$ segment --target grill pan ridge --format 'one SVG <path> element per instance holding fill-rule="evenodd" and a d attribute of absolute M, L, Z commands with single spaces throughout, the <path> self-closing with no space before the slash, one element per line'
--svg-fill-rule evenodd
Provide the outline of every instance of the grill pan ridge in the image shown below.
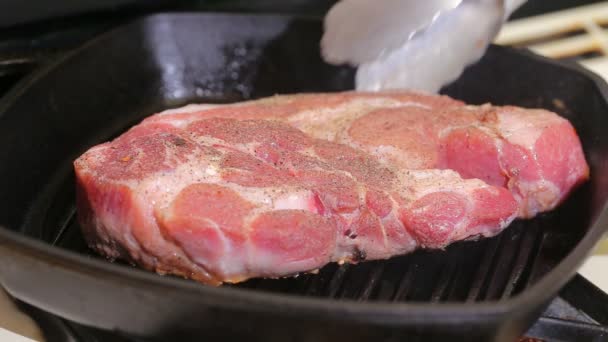
<path fill-rule="evenodd" d="M 242 284 L 213 288 L 170 277 L 162 277 L 124 265 L 107 263 L 85 247 L 75 216 L 72 160 L 91 146 L 114 137 L 150 113 L 190 102 L 229 102 L 281 93 L 348 90 L 353 86 L 353 69 L 325 65 L 319 56 L 318 45 L 322 27 L 318 20 L 279 16 L 208 14 L 170 14 L 149 17 L 108 33 L 21 83 L 0 105 L 0 203 L 4 204 L 0 216 L 0 243 L 0 281 L 15 297 L 80 323 L 140 336 L 193 338 L 198 336 L 233 337 L 275 341 L 328 341 L 339 337 L 353 340 L 440 340 L 466 336 L 468 340 L 512 341 L 530 326 L 548 302 L 574 273 L 603 232 L 607 218 L 604 209 L 608 195 L 608 162 L 608 136 L 601 131 L 608 127 L 607 87 L 598 77 L 577 67 L 564 65 L 524 52 L 492 46 L 484 59 L 443 92 L 470 103 L 495 103 L 548 108 L 568 118 L 578 130 L 591 168 L 592 180 L 576 191 L 558 210 L 528 221 L 517 221 L 496 238 L 454 244 L 443 251 L 422 251 L 384 261 L 339 266 L 333 263 L 314 274 L 279 280 L 252 280 Z"/>

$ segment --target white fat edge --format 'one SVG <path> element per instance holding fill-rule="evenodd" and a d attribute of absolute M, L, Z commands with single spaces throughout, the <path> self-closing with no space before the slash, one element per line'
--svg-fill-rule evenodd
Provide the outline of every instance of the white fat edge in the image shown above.
<path fill-rule="evenodd" d="M 206 110 L 215 108 L 225 106 L 224 104 L 189 104 L 182 107 L 169 109 L 160 112 L 154 115 L 158 116 L 162 116 L 172 114 L 184 114 L 193 113 Z"/>
<path fill-rule="evenodd" d="M 568 156 L 568 160 L 567 165 L 575 165 L 575 167 L 570 167 L 568 170 L 567 183 L 574 183 L 580 179 L 582 175 L 589 172 L 589 167 L 586 161 L 585 154 L 581 151 L 582 157 L 585 162 L 583 165 L 577 163 L 578 153 L 570 153 Z"/>
<path fill-rule="evenodd" d="M 349 171 L 334 168 L 329 164 L 330 170 L 320 167 L 315 167 L 314 170 L 319 171 L 330 174 L 335 174 L 348 177 L 349 178 L 358 184 L 359 182 Z M 308 157 L 314 158 L 319 160 L 322 165 L 326 163 L 324 158 L 320 157 L 315 151 L 314 147 L 308 147 L 297 152 Z"/>
<path fill-rule="evenodd" d="M 387 239 L 387 248 L 391 251 L 393 255 L 400 255 L 408 253 L 416 249 L 418 245 L 417 241 L 407 229 L 404 223 L 400 220 L 397 211 L 394 209 L 398 207 L 391 195 L 391 200 L 394 204 L 393 207 L 393 211 L 386 216 L 386 217 L 382 219 L 383 227 L 385 221 L 392 220 L 398 223 L 402 230 L 404 235 L 408 237 L 409 244 L 400 246 L 388 241 L 388 236 Z"/>
<path fill-rule="evenodd" d="M 273 253 L 260 249 L 258 249 L 255 254 L 252 252 L 248 255 L 247 266 L 248 273 L 260 278 L 269 278 L 274 279 L 291 276 L 297 277 L 299 274 L 306 273 L 318 273 L 319 264 L 316 260 L 320 257 L 316 256 L 310 257 L 312 258 L 293 260 L 285 260 L 283 256 L 278 256 Z M 325 264 L 331 262 L 331 254 L 328 254 Z M 280 270 L 275 266 L 281 265 Z"/>
<path fill-rule="evenodd" d="M 519 215 L 522 217 L 533 217 L 539 213 L 554 209 L 559 203 L 562 197 L 561 190 L 553 183 L 544 179 L 541 179 L 536 181 L 519 181 L 517 188 L 525 196 L 525 200 L 518 196 L 517 197 L 520 203 L 520 211 Z"/>
<path fill-rule="evenodd" d="M 383 241 L 384 250 L 388 252 L 389 246 L 389 241 L 387 233 L 382 219 L 376 215 L 377 218 L 380 223 L 381 231 L 382 231 Z M 364 187 L 363 186 L 359 186 L 359 193 L 362 198 L 360 199 L 361 203 L 365 203 L 367 206 L 366 197 L 366 192 Z M 391 213 L 388 214 L 390 215 L 394 209 L 394 201 L 390 195 L 391 194 L 387 194 L 391 202 L 392 205 L 393 203 L 393 208 L 391 208 Z"/>
<path fill-rule="evenodd" d="M 247 273 L 246 271 L 247 267 L 247 254 L 246 252 L 239 257 L 235 256 L 234 247 L 230 240 L 226 236 L 215 221 L 203 217 L 202 220 L 206 221 L 209 227 L 213 228 L 218 234 L 224 248 L 224 253 L 221 258 L 213 264 L 213 268 L 219 269 L 219 277 L 229 279 L 233 277 L 237 277 Z M 206 259 L 194 256 L 190 256 L 189 259 L 202 268 L 206 269 L 209 262 Z"/>
<path fill-rule="evenodd" d="M 112 213 L 108 213 L 104 211 L 103 213 L 96 212 L 94 218 L 94 230 L 96 234 L 96 246 L 104 250 L 109 256 L 117 257 L 120 255 L 112 247 L 114 241 L 118 242 L 127 247 L 127 250 L 131 256 L 137 256 L 143 252 L 140 245 L 133 236 L 131 226 L 126 224 L 121 219 Z"/>
<path fill-rule="evenodd" d="M 309 190 L 301 190 L 303 191 L 289 193 L 279 197 L 274 200 L 274 210 L 303 210 L 312 212 L 317 213 L 314 201 L 314 194 Z"/>
<path fill-rule="evenodd" d="M 340 245 L 338 242 L 331 258 L 331 261 L 334 262 L 339 263 L 337 264 L 342 265 L 352 258 L 352 246 L 350 245 Z"/>
<path fill-rule="evenodd" d="M 147 196 L 145 200 L 151 208 L 165 209 L 177 195 L 181 191 L 188 186 L 198 183 L 202 183 L 217 184 L 221 182 L 221 178 L 219 174 L 219 167 L 216 161 L 206 156 L 201 157 L 201 153 L 192 153 L 187 156 L 188 161 L 177 163 L 177 166 L 172 171 L 159 171 L 138 182 L 137 194 L 143 194 Z"/>
<path fill-rule="evenodd" d="M 521 146 L 529 150 L 533 149 L 535 143 L 542 133 L 534 123 L 521 120 L 515 116 L 501 115 L 497 127 L 497 129 L 503 138 L 513 144 Z"/>
<path fill-rule="evenodd" d="M 153 117 L 156 118 L 160 118 L 160 122 L 168 123 L 177 128 L 183 129 L 187 126 L 193 122 L 198 120 L 198 118 L 194 118 L 188 117 L 186 118 L 170 116 L 173 114 L 193 114 L 199 112 L 201 113 L 207 110 L 214 108 L 221 107 L 222 105 L 191 104 L 181 108 L 172 109 L 161 112 L 151 116 L 143 121 L 143 125 L 148 123 L 146 120 Z"/>
<path fill-rule="evenodd" d="M 313 213 L 317 213 L 314 203 L 314 196 L 313 191 L 296 186 L 253 187 L 242 186 L 234 183 L 225 182 L 224 186 L 232 189 L 239 193 L 243 198 L 259 207 L 254 212 L 264 212 L 276 210 L 305 210 Z"/>
<path fill-rule="evenodd" d="M 351 212 L 345 213 L 340 213 L 339 215 L 341 219 L 342 219 L 345 226 L 350 226 L 354 220 L 360 217 L 360 213 L 361 213 L 360 209 L 356 209 Z M 351 240 L 349 239 L 345 239 L 343 235 L 341 235 L 341 233 L 338 228 L 337 230 L 337 247 L 344 246 L 349 246 L 352 245 L 347 242 L 351 242 Z"/>
<path fill-rule="evenodd" d="M 496 125 L 496 129 L 503 138 L 511 143 L 525 148 L 530 151 L 534 150 L 534 145 L 547 127 L 567 121 L 553 113 L 543 110 L 525 109 L 516 108 L 512 109 L 506 108 L 501 108 L 497 114 L 498 122 Z"/>
<path fill-rule="evenodd" d="M 538 164 L 537 157 L 534 147 L 536 142 L 544 131 L 544 128 L 538 126 L 549 124 L 552 120 L 539 119 L 530 121 L 530 110 L 524 110 L 518 109 L 510 110 L 502 109 L 497 115 L 498 121 L 493 129 L 486 128 L 485 132 L 490 135 L 496 137 L 495 141 L 499 156 L 502 156 L 505 142 L 511 144 L 522 147 L 527 151 L 531 153 L 531 159 L 526 162 Z M 527 202 L 532 199 L 529 190 L 535 187 L 532 183 L 536 183 L 539 181 L 529 182 L 516 177 L 508 177 L 508 189 L 512 191 L 515 186 L 526 198 L 525 202 L 520 195 L 515 196 L 520 205 L 520 210 L 525 217 L 528 205 Z M 516 174 L 519 170 L 510 170 L 504 163 L 503 158 L 499 158 L 499 164 L 501 169 L 512 174 Z M 544 111 L 533 111 L 544 114 Z M 547 118 L 546 114 L 541 116 Z M 544 179 L 540 181 L 546 182 Z M 478 127 L 481 129 L 485 127 Z"/>
<path fill-rule="evenodd" d="M 354 98 L 333 108 L 318 108 L 301 111 L 289 116 L 286 120 L 289 124 L 301 130 L 314 137 L 331 141 L 335 141 L 339 140 L 339 136 L 345 135 L 348 127 L 357 119 L 368 114 L 374 110 L 404 107 L 414 107 L 430 109 L 430 107 L 414 101 L 401 101 L 378 94 L 377 97 L 369 98 Z"/>
<path fill-rule="evenodd" d="M 228 186 L 238 188 L 241 194 L 248 193 L 244 197 L 245 199 L 261 201 L 269 203 L 252 210 L 244 220 L 244 227 L 249 228 L 253 222 L 260 214 L 275 210 L 305 210 L 317 214 L 316 210 L 310 210 L 310 208 L 302 208 L 303 202 L 297 198 L 303 198 L 308 197 L 314 201 L 314 194 L 309 190 L 300 188 L 296 186 L 292 187 L 287 186 L 260 188 L 243 187 L 236 184 L 232 184 Z M 298 260 L 293 262 L 287 262 L 284 260 L 277 260 L 277 256 L 264 250 L 256 249 L 252 248 L 253 245 L 250 240 L 245 246 L 245 262 L 246 274 L 254 274 L 257 276 L 279 276 L 288 273 L 295 273 L 306 272 L 309 264 L 313 259 Z M 280 263 L 282 265 L 281 272 L 277 272 L 273 273 L 275 266 Z M 331 262 L 332 255 L 328 254 L 327 262 Z"/>
<path fill-rule="evenodd" d="M 413 169 L 411 170 L 422 169 L 428 166 L 428 158 L 422 157 L 419 152 L 411 153 L 407 150 L 388 145 L 369 146 L 364 144 L 360 144 L 350 138 L 348 144 L 354 147 L 365 151 L 378 159 L 383 165 L 394 168 L 405 169 Z"/>
<path fill-rule="evenodd" d="M 457 172 L 448 169 L 444 170 L 436 169 L 429 169 L 425 170 L 403 170 L 397 174 L 400 183 L 406 186 L 401 191 L 405 199 L 415 200 L 423 197 L 429 194 L 437 192 L 448 192 L 459 193 L 468 196 L 471 191 L 480 188 L 490 188 L 490 186 L 481 180 L 477 179 L 463 179 Z"/>
<path fill-rule="evenodd" d="M 190 139 L 191 139 L 198 144 L 196 145 L 207 147 L 212 147 L 215 145 L 227 146 L 227 144 L 224 140 L 214 137 L 206 135 L 198 135 L 190 134 Z M 235 144 L 229 144 L 232 145 L 237 145 Z"/>
<path fill-rule="evenodd" d="M 284 96 L 272 96 L 264 98 L 251 100 L 249 100 L 231 103 L 192 103 L 179 107 L 175 108 L 167 109 L 156 114 L 155 115 L 161 116 L 171 114 L 182 114 L 195 113 L 200 111 L 204 111 L 215 108 L 224 107 L 237 107 L 247 105 L 254 103 L 259 102 L 271 101 L 277 98 L 281 98 Z"/>
<path fill-rule="evenodd" d="M 299 96 L 314 96 L 316 95 L 323 96 L 329 93 L 313 94 L 306 93 L 308 94 L 294 95 L 276 95 L 253 100 L 249 100 L 231 103 L 218 104 L 204 103 L 193 103 L 185 105 L 181 107 L 167 109 L 156 114 L 155 115 L 161 116 L 171 114 L 182 113 L 194 113 L 220 107 L 227 107 L 225 106 L 235 107 L 244 106 L 258 103 L 262 104 L 276 102 L 287 101 Z M 412 101 L 400 101 L 387 96 L 394 92 L 387 92 L 387 94 L 377 93 L 375 98 L 356 98 L 348 102 L 347 104 L 351 102 L 361 102 L 373 104 L 373 102 L 388 102 L 386 105 L 394 105 L 391 103 L 395 103 L 403 105 L 415 105 L 428 108 L 428 106 Z M 437 95 L 430 92 L 418 90 L 408 90 L 407 92 L 412 94 L 432 96 L 436 96 Z M 378 106 L 384 105 L 381 103 Z"/>
<path fill-rule="evenodd" d="M 247 154 L 251 157 L 258 159 L 263 162 L 266 162 L 256 154 L 256 150 L 261 144 L 257 142 L 239 143 L 235 143 L 231 142 L 229 143 L 224 140 L 214 137 L 206 135 L 191 135 L 190 138 L 198 144 L 202 146 L 209 147 L 219 146 L 219 148 L 223 148 Z"/>
<path fill-rule="evenodd" d="M 402 152 L 401 150 L 393 146 L 385 145 L 380 145 L 372 147 L 371 148 L 367 146 L 357 143 L 353 141 L 352 143 L 357 145 L 358 148 L 366 149 L 369 153 L 375 156 L 385 165 L 389 165 L 393 163 L 392 158 L 399 157 Z"/>
<path fill-rule="evenodd" d="M 477 120 L 476 122 L 467 123 L 467 124 L 449 126 L 444 128 L 439 131 L 438 136 L 440 139 L 446 136 L 450 133 L 455 130 L 471 128 L 477 129 L 487 134 L 488 136 L 499 139 L 502 137 L 492 128 L 488 127 Z"/>
<path fill-rule="evenodd" d="M 336 169 L 332 167 L 330 170 L 321 167 L 317 167 L 313 170 L 322 171 L 329 174 L 336 174 L 348 177 L 357 183 L 359 182 L 351 173 L 345 170 Z M 322 164 L 326 161 L 316 153 L 314 147 L 308 147 L 297 152 L 308 157 L 314 158 L 319 160 Z"/>
<path fill-rule="evenodd" d="M 231 106 L 230 104 L 190 104 L 179 108 L 169 109 L 153 115 L 153 117 L 157 117 L 162 118 L 162 122 L 169 123 L 175 127 L 182 129 L 193 122 L 200 120 L 198 117 L 194 118 L 187 118 L 171 117 L 171 115 L 176 114 L 186 114 L 203 113 L 211 109 L 222 107 Z"/>

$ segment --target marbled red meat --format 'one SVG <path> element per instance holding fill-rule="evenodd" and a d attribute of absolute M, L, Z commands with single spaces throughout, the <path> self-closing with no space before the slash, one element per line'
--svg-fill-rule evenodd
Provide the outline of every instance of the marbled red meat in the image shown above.
<path fill-rule="evenodd" d="M 313 137 L 340 143 L 367 152 L 383 162 L 396 167 L 415 170 L 434 169 L 453 169 L 466 179 L 480 179 L 490 184 L 507 188 L 520 203 L 519 217 L 530 218 L 541 212 L 552 210 L 563 201 L 576 186 L 588 179 L 589 171 L 578 136 L 570 122 L 556 114 L 545 110 L 485 105 L 481 106 L 469 106 L 445 96 L 428 95 L 411 92 L 388 92 L 380 93 L 346 92 L 339 93 L 278 96 L 230 105 L 217 106 L 193 105 L 168 111 L 146 119 L 150 123 L 172 123 L 178 125 L 205 117 L 260 118 L 284 121 Z"/>
<path fill-rule="evenodd" d="M 515 108 L 471 107 L 449 98 L 404 92 L 399 93 L 346 93 L 281 96 L 231 105 L 194 105 L 152 116 L 113 141 L 95 146 L 75 161 L 78 190 L 79 219 L 89 245 L 107 258 L 122 258 L 158 273 L 170 273 L 212 284 L 241 281 L 254 277 L 281 277 L 317 269 L 330 262 L 358 262 L 364 259 L 384 259 L 420 248 L 442 248 L 456 241 L 497 234 L 518 216 L 527 217 L 554 207 L 589 174 L 576 134 L 568 122 L 553 113 Z"/>

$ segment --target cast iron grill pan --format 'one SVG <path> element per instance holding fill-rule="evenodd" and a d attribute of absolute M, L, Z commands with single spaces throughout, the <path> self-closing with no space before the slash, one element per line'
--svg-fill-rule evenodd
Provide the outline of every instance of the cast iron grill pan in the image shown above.
<path fill-rule="evenodd" d="M 608 184 L 602 175 L 608 172 L 608 137 L 603 133 L 608 123 L 604 84 L 588 73 L 513 50 L 491 47 L 485 58 L 443 92 L 470 103 L 509 104 L 550 109 L 568 118 L 578 130 L 592 170 L 592 179 L 574 193 L 558 210 L 527 221 L 517 221 L 496 238 L 454 244 L 443 251 L 422 251 L 384 261 L 365 262 L 357 265 L 330 265 L 313 274 L 278 280 L 257 279 L 217 289 L 170 277 L 157 276 L 120 263 L 110 265 L 85 247 L 75 215 L 73 160 L 92 145 L 111 139 L 153 112 L 191 102 L 225 103 L 283 93 L 348 90 L 353 88 L 353 69 L 325 65 L 319 57 L 318 44 L 322 32 L 320 21 L 276 16 L 204 15 L 173 14 L 150 17 L 103 36 L 56 65 L 39 72 L 10 94 L 0 107 L 0 197 L 0 223 L 13 231 L 0 230 L 0 256 L 9 262 L 0 264 L 0 278 L 9 291 L 20 299 L 81 323 L 141 335 L 195 337 L 200 333 L 265 340 L 329 340 L 338 336 L 355 340 L 377 339 L 466 337 L 472 340 L 509 340 L 524 332 L 551 298 L 575 271 L 603 230 L 600 218 L 608 193 Z M 43 242 L 32 244 L 21 235 Z"/>

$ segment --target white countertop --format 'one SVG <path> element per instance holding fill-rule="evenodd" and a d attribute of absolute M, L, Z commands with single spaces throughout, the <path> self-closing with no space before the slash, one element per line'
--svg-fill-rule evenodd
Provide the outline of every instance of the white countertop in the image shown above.
<path fill-rule="evenodd" d="M 35 323 L 30 317 L 19 311 L 13 302 L 4 291 L 0 287 L 0 341 L 13 341 L 17 342 L 36 341 L 43 341 L 43 335 L 41 331 Z"/>

